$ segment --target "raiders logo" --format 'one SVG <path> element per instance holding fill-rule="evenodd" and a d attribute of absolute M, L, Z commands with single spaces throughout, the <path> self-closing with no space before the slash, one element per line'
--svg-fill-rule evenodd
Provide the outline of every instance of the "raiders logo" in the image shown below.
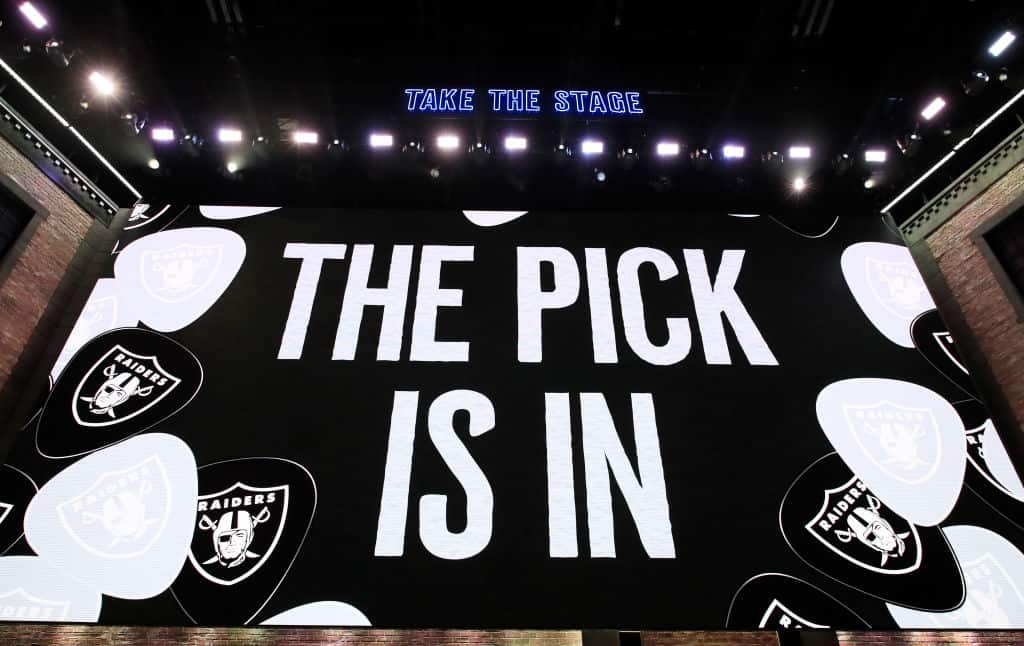
<path fill-rule="evenodd" d="M 900 405 L 887 400 L 883 400 L 876 403 L 867 405 L 843 405 L 843 411 L 848 427 L 864 454 L 882 470 L 895 479 L 908 484 L 918 484 L 931 478 L 937 470 L 940 449 L 937 423 L 931 409 Z"/>
<path fill-rule="evenodd" d="M 129 420 L 155 405 L 178 386 L 182 380 L 162 367 L 157 356 L 145 356 L 135 353 L 119 344 L 115 344 L 93 367 L 83 378 L 76 389 L 72 411 L 75 420 L 83 426 L 96 427 L 108 426 Z"/>
<path fill-rule="evenodd" d="M 151 224 L 156 222 L 170 210 L 171 205 L 159 205 L 137 204 L 133 209 L 124 228 L 130 230 Z"/>
<path fill-rule="evenodd" d="M 965 478 L 966 487 L 990 507 L 1019 528 L 1024 529 L 1024 501 L 1020 491 L 1015 491 L 1009 487 L 1015 485 L 1012 480 L 1002 481 L 1010 476 L 1017 477 L 987 411 L 981 403 L 975 400 L 966 400 L 953 405 L 964 422 L 968 461 L 970 465 Z M 1001 459 L 1006 462 L 1002 479 L 993 470 L 990 462 L 986 457 L 986 447 L 993 453 L 998 465 Z M 1019 477 L 1016 486 L 1020 486 Z"/>
<path fill-rule="evenodd" d="M 85 344 L 66 366 L 55 383 L 37 423 L 36 444 L 41 454 L 48 457 L 68 457 L 84 454 L 127 438 L 154 425 L 185 406 L 197 394 L 202 382 L 202 368 L 197 358 L 180 344 L 160 334 L 138 328 L 120 328 L 100 335 Z"/>
<path fill-rule="evenodd" d="M 37 487 L 34 481 L 22 471 L 10 465 L 3 465 L 0 469 L 0 554 L 6 553 L 19 541 L 23 534 L 24 514 L 29 502 L 37 492 Z"/>
<path fill-rule="evenodd" d="M 156 299 L 166 303 L 177 303 L 187 300 L 205 288 L 217 273 L 223 256 L 223 245 L 199 245 L 183 243 L 167 249 L 144 251 L 141 256 L 141 283 L 148 293 Z"/>
<path fill-rule="evenodd" d="M 986 529 L 972 526 L 954 526 L 944 529 L 962 567 L 966 584 L 966 594 L 962 605 L 953 611 L 944 613 L 925 613 L 890 606 L 889 610 L 901 628 L 998 629 L 1024 628 L 1024 597 L 1021 587 L 1024 576 L 1024 555 L 1006 539 Z"/>
<path fill-rule="evenodd" d="M 798 578 L 783 574 L 767 573 L 753 577 L 740 586 L 731 602 L 726 621 L 726 627 L 730 629 L 757 629 L 780 630 L 828 628 L 857 630 L 867 628 L 868 624 L 847 606 L 820 589 Z"/>
<path fill-rule="evenodd" d="M 779 515 L 780 528 L 786 541 L 797 555 L 809 565 L 844 584 L 870 595 L 902 605 L 938 611 L 954 608 L 962 601 L 964 591 L 962 577 L 951 549 L 938 527 L 917 527 L 897 514 L 859 477 L 852 473 L 837 453 L 832 453 L 816 461 L 797 477 L 783 499 Z"/>
<path fill-rule="evenodd" d="M 90 487 L 77 496 L 60 504 L 56 509 L 61 523 L 74 540 L 84 549 L 103 558 L 124 558 L 136 556 L 147 551 L 160 535 L 166 525 L 170 511 L 169 498 L 170 485 L 165 467 L 157 454 L 151 456 L 122 470 L 101 474 Z"/>
<path fill-rule="evenodd" d="M 0 621 L 29 621 L 52 622 L 66 620 L 70 604 L 68 601 L 49 600 L 34 596 L 28 593 L 20 586 L 8 592 L 0 595 Z"/>
<path fill-rule="evenodd" d="M 280 458 L 242 458 L 203 466 L 198 470 L 199 492 L 192 522 L 192 537 L 187 562 L 170 589 L 175 599 L 192 621 L 201 625 L 235 625 L 248 623 L 254 619 L 282 582 L 299 553 L 314 514 L 317 494 L 312 476 L 300 464 Z"/>
<path fill-rule="evenodd" d="M 272 555 L 287 521 L 289 488 L 287 484 L 274 487 L 253 487 L 239 482 L 231 487 L 215 493 L 199 496 L 197 508 L 197 526 L 189 556 L 191 562 L 201 575 L 220 585 L 233 585 L 255 573 Z"/>
<path fill-rule="evenodd" d="M 61 574 L 37 556 L 11 556 L 0 559 L 0 610 L 0 621 L 9 622 L 96 622 L 99 616 L 101 603 L 100 593 Z"/>
<path fill-rule="evenodd" d="M 915 346 L 918 350 L 932 366 L 968 395 L 977 399 L 977 395 L 966 366 L 960 358 L 953 337 L 946 327 L 937 310 L 932 309 L 914 319 L 911 326 L 911 334 Z"/>
<path fill-rule="evenodd" d="M 855 300 L 874 327 L 892 342 L 906 348 L 915 347 L 910 332 L 910 323 L 919 313 L 936 308 L 907 248 L 901 245 L 873 242 L 863 242 L 851 245 L 842 253 L 841 264 L 843 276 Z"/>

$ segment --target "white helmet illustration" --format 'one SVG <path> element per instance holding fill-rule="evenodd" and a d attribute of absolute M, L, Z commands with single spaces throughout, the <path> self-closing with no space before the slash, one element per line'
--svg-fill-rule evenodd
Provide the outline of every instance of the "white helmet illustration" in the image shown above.
<path fill-rule="evenodd" d="M 90 403 L 89 412 L 96 414 L 106 414 L 112 418 L 116 417 L 114 408 L 126 401 L 134 395 L 146 397 L 154 390 L 152 385 L 140 388 L 140 379 L 129 372 L 116 373 L 116 366 L 112 364 L 102 372 L 108 378 L 99 387 L 93 397 L 81 397 L 81 400 Z"/>
<path fill-rule="evenodd" d="M 199 523 L 200 528 L 208 531 L 212 530 L 215 555 L 203 563 L 210 564 L 217 562 L 226 567 L 234 567 L 243 563 L 248 558 L 254 558 L 260 555 L 248 550 L 254 538 L 254 531 L 257 526 L 270 518 L 270 510 L 265 507 L 255 518 L 246 510 L 228 511 L 222 514 L 216 524 L 207 516 L 203 515 Z"/>
<path fill-rule="evenodd" d="M 863 544 L 875 550 L 881 554 L 881 564 L 883 567 L 889 558 L 903 556 L 906 547 L 905 540 L 911 532 L 897 533 L 889 522 L 882 518 L 878 511 L 882 505 L 878 499 L 868 494 L 868 508 L 860 507 L 855 507 L 847 518 L 848 530 L 838 529 L 834 532 L 841 542 L 847 543 L 855 538 Z"/>

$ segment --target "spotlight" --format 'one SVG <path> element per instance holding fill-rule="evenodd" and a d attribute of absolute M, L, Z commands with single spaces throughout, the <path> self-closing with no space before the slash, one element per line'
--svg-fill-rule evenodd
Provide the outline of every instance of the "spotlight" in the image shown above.
<path fill-rule="evenodd" d="M 745 149 L 743 146 L 732 144 L 723 146 L 723 155 L 725 159 L 742 159 L 745 154 Z"/>
<path fill-rule="evenodd" d="M 317 144 L 319 140 L 318 133 L 313 131 L 300 131 L 294 131 L 292 138 L 294 143 L 298 145 L 313 144 Z"/>
<path fill-rule="evenodd" d="M 706 169 L 710 164 L 713 158 L 709 149 L 705 148 L 701 148 L 693 151 L 690 156 L 695 168 L 700 171 Z"/>
<path fill-rule="evenodd" d="M 628 170 L 635 166 L 638 160 L 638 154 L 634 148 L 630 147 L 626 147 L 618 153 L 618 157 L 621 162 L 623 167 Z"/>
<path fill-rule="evenodd" d="M 876 186 L 876 180 L 872 177 L 868 177 L 864 182 L 864 188 L 870 190 Z"/>
<path fill-rule="evenodd" d="M 563 143 L 559 143 L 554 150 L 554 159 L 556 164 L 561 165 L 565 164 L 572 156 L 572 151 L 568 146 Z"/>
<path fill-rule="evenodd" d="M 989 54 L 994 57 L 998 57 L 1015 39 L 1015 35 L 1009 31 L 1005 31 L 988 49 Z"/>
<path fill-rule="evenodd" d="M 585 155 L 599 155 L 604 153 L 604 143 L 599 140 L 588 140 L 581 141 L 581 152 Z"/>
<path fill-rule="evenodd" d="M 389 148 L 393 146 L 394 140 L 392 134 L 380 133 L 371 133 L 369 139 L 369 144 L 371 148 Z"/>
<path fill-rule="evenodd" d="M 82 97 L 79 102 L 79 107 L 82 112 L 88 111 L 90 107 L 89 101 L 86 97 Z"/>
<path fill-rule="evenodd" d="M 147 165 L 150 169 L 154 170 L 158 170 L 160 167 L 160 162 L 156 158 L 152 158 L 148 160 Z"/>
<path fill-rule="evenodd" d="M 674 157 L 679 155 L 680 147 L 679 143 L 674 141 L 664 141 L 656 143 L 656 155 L 662 157 Z"/>
<path fill-rule="evenodd" d="M 229 161 L 226 165 L 227 172 L 233 174 L 235 173 L 240 169 L 237 163 L 233 161 Z"/>
<path fill-rule="evenodd" d="M 865 151 L 864 156 L 864 160 L 869 163 L 884 163 L 887 158 L 887 154 L 885 150 L 877 149 L 870 149 Z"/>
<path fill-rule="evenodd" d="M 964 93 L 969 96 L 975 96 L 981 93 L 985 88 L 990 79 L 988 74 L 982 70 L 976 70 L 966 77 L 961 83 Z"/>
<path fill-rule="evenodd" d="M 594 178 L 598 183 L 602 183 L 606 182 L 607 178 L 607 174 L 603 170 L 595 169 L 594 174 Z"/>
<path fill-rule="evenodd" d="M 945 106 L 946 104 L 945 100 L 940 97 L 935 97 L 920 113 L 925 120 L 930 120 L 936 116 Z"/>
<path fill-rule="evenodd" d="M 807 185 L 805 178 L 801 177 L 797 177 L 793 180 L 792 187 L 795 193 L 800 193 L 806 189 Z"/>
<path fill-rule="evenodd" d="M 507 136 L 504 141 L 505 150 L 510 152 L 519 151 L 523 151 L 527 149 L 527 140 L 525 137 L 517 136 Z"/>
<path fill-rule="evenodd" d="M 437 137 L 436 142 L 437 147 L 442 150 L 453 150 L 459 147 L 459 139 L 457 136 L 450 134 L 444 134 Z"/>
<path fill-rule="evenodd" d="M 242 142 L 243 134 L 241 130 L 233 128 L 220 128 L 217 133 L 218 140 L 222 143 L 233 143 Z"/>
<path fill-rule="evenodd" d="M 489 156 L 491 151 L 489 146 L 478 140 L 469 150 L 470 157 L 477 163 L 483 163 Z"/>
<path fill-rule="evenodd" d="M 429 171 L 429 176 L 433 179 L 438 179 L 440 176 L 440 169 L 435 167 L 432 167 Z"/>
<path fill-rule="evenodd" d="M 811 156 L 811 149 L 809 146 L 799 145 L 797 146 L 791 146 L 789 149 L 789 157 L 792 159 L 809 159 Z"/>
<path fill-rule="evenodd" d="M 98 71 L 94 71 L 89 75 L 89 79 L 95 89 L 103 96 L 112 96 L 116 91 L 116 85 L 109 77 Z"/>
<path fill-rule="evenodd" d="M 49 39 L 44 46 L 44 51 L 48 59 L 52 62 L 59 68 L 67 68 L 70 64 L 73 54 L 66 51 L 61 41 L 54 39 Z"/>
<path fill-rule="evenodd" d="M 30 2 L 23 2 L 19 7 L 20 12 L 26 17 L 35 29 L 41 29 L 47 26 L 48 22 L 39 10 Z"/>
<path fill-rule="evenodd" d="M 837 175 L 843 175 L 853 167 L 853 159 L 849 153 L 843 153 L 833 159 L 833 165 Z"/>
<path fill-rule="evenodd" d="M 897 142 L 897 146 L 903 155 L 907 157 L 911 157 L 919 151 L 922 141 L 922 137 L 919 133 L 915 131 L 906 136 L 903 140 Z"/>
<path fill-rule="evenodd" d="M 151 129 L 151 137 L 154 141 L 163 142 L 169 142 L 175 140 L 173 128 L 165 127 L 155 127 Z"/>
<path fill-rule="evenodd" d="M 341 156 L 348 148 L 346 143 L 339 139 L 335 138 L 327 146 L 328 153 L 336 157 Z"/>
<path fill-rule="evenodd" d="M 416 140 L 410 140 L 407 144 L 402 147 L 402 152 L 407 155 L 412 156 L 417 156 L 424 152 L 425 147 L 422 143 Z"/>

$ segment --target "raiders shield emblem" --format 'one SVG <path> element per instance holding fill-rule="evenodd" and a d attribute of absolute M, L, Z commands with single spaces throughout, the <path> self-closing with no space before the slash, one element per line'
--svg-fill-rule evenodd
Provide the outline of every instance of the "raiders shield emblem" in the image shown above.
<path fill-rule="evenodd" d="M 223 255 L 223 246 L 218 244 L 210 245 L 199 245 L 187 243 L 182 243 L 164 250 L 147 250 L 142 253 L 140 277 L 142 286 L 151 296 L 160 301 L 171 304 L 183 302 L 203 290 L 217 274 Z"/>
<path fill-rule="evenodd" d="M 35 621 L 46 622 L 61 621 L 67 618 L 70 602 L 44 599 L 30 594 L 20 587 L 14 589 L 0 595 L 0 621 Z"/>
<path fill-rule="evenodd" d="M 133 418 L 155 405 L 177 387 L 181 380 L 162 367 L 157 356 L 144 356 L 133 352 L 118 343 L 101 357 L 80 381 L 74 395 L 72 410 L 73 417 L 81 425 L 91 427 L 111 426 Z"/>
<path fill-rule="evenodd" d="M 886 399 L 870 405 L 843 405 L 843 413 L 849 429 L 864 454 L 881 470 L 900 482 L 913 485 L 928 481 L 936 473 L 941 455 L 937 423 L 931 409 L 901 406 Z"/>
<path fill-rule="evenodd" d="M 962 607 L 953 613 L 960 624 L 978 628 L 1006 628 L 1017 627 L 1017 623 L 1011 620 L 1011 614 L 1018 619 L 1024 612 L 1024 598 L 1017 583 L 1008 574 L 1001 562 L 990 552 L 986 552 L 977 558 L 962 563 L 969 592 Z"/>
<path fill-rule="evenodd" d="M 867 627 L 867 623 L 843 603 L 817 587 L 793 576 L 776 573 L 766 573 L 752 577 L 740 586 L 733 598 L 727 614 L 726 625 L 729 629 L 757 629 L 780 630 L 826 628 L 858 630 Z"/>
<path fill-rule="evenodd" d="M 165 467 L 159 456 L 154 454 L 132 466 L 118 471 L 103 473 L 82 493 L 58 505 L 57 514 L 63 527 L 79 546 L 91 553 L 104 558 L 130 558 L 146 552 L 160 536 L 167 523 L 170 510 L 170 485 Z"/>
<path fill-rule="evenodd" d="M 816 624 L 801 617 L 777 599 L 773 599 L 766 610 L 759 623 L 757 628 L 780 629 L 786 630 L 793 629 L 822 629 L 830 627 L 822 624 Z"/>
<path fill-rule="evenodd" d="M 926 308 L 931 299 L 916 267 L 911 262 L 891 262 L 868 256 L 865 260 L 865 269 L 867 273 L 867 282 L 879 303 L 894 315 L 909 320 Z"/>
<path fill-rule="evenodd" d="M 189 555 L 190 562 L 202 576 L 215 583 L 227 586 L 233 585 L 251 576 L 270 558 L 278 544 L 288 516 L 289 486 L 259 487 L 236 482 L 232 487 L 198 497 L 196 528 Z"/>
<path fill-rule="evenodd" d="M 841 557 L 869 570 L 885 574 L 904 574 L 916 570 L 921 564 L 920 540 L 916 528 L 884 506 L 856 476 L 839 487 L 825 490 L 820 511 L 803 526 L 815 538 Z"/>
<path fill-rule="evenodd" d="M 872 596 L 904 606 L 935 611 L 947 611 L 959 606 L 964 596 L 963 579 L 955 557 L 941 530 L 937 527 L 917 526 L 895 512 L 860 476 L 853 473 L 837 453 L 831 453 L 813 463 L 796 478 L 784 497 L 779 511 L 779 523 L 784 538 L 793 551 L 810 566 L 846 585 Z"/>

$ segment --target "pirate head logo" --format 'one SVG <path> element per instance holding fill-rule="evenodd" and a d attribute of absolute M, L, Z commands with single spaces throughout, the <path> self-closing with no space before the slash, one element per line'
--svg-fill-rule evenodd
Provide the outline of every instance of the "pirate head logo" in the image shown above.
<path fill-rule="evenodd" d="M 912 262 L 892 262 L 868 256 L 865 261 L 868 284 L 880 304 L 896 316 L 910 320 L 929 306 L 931 299 L 916 267 Z"/>
<path fill-rule="evenodd" d="M 868 570 L 885 574 L 904 574 L 916 570 L 921 564 L 920 540 L 916 528 L 886 508 L 858 478 L 854 477 L 840 487 L 826 490 L 820 511 L 803 526 L 819 541 L 841 557 Z"/>
<path fill-rule="evenodd" d="M 941 455 L 937 423 L 931 409 L 901 406 L 890 401 L 884 400 L 870 405 L 843 405 L 843 411 L 848 427 L 864 454 L 882 470 L 895 479 L 908 484 L 916 484 L 926 481 L 933 476 L 938 467 Z"/>
<path fill-rule="evenodd" d="M 205 578 L 218 584 L 230 586 L 243 580 L 255 573 L 269 558 L 277 545 L 286 522 L 288 511 L 289 486 L 257 487 L 238 482 L 231 487 L 212 494 L 198 496 L 196 529 L 189 558 L 196 570 Z"/>
<path fill-rule="evenodd" d="M 182 243 L 164 250 L 148 250 L 142 253 L 141 281 L 143 286 L 154 298 L 167 303 L 177 303 L 187 300 L 205 288 L 216 274 L 221 262 L 223 251 L 223 245 L 199 245 L 188 243 Z"/>
<path fill-rule="evenodd" d="M 789 630 L 794 629 L 824 629 L 830 627 L 823 624 L 817 624 L 802 617 L 777 599 L 773 599 L 765 611 L 757 627 L 761 628 Z"/>
<path fill-rule="evenodd" d="M 135 417 L 165 397 L 180 383 L 180 379 L 161 367 L 157 357 L 135 354 L 118 343 L 101 357 L 78 385 L 72 405 L 72 412 L 76 421 L 83 426 L 96 427 L 110 426 Z"/>
<path fill-rule="evenodd" d="M 153 455 L 148 458 L 123 470 L 103 473 L 88 489 L 57 506 L 57 514 L 65 529 L 82 548 L 103 558 L 126 558 L 136 556 L 146 551 L 159 537 L 168 519 L 170 485 L 165 467 L 159 456 Z"/>
<path fill-rule="evenodd" d="M 968 590 L 963 606 L 953 613 L 965 625 L 978 628 L 1007 628 L 1016 627 L 1009 612 L 1019 615 L 1024 605 L 1024 599 L 1017 585 L 997 558 L 989 551 L 976 558 L 962 563 Z"/>

